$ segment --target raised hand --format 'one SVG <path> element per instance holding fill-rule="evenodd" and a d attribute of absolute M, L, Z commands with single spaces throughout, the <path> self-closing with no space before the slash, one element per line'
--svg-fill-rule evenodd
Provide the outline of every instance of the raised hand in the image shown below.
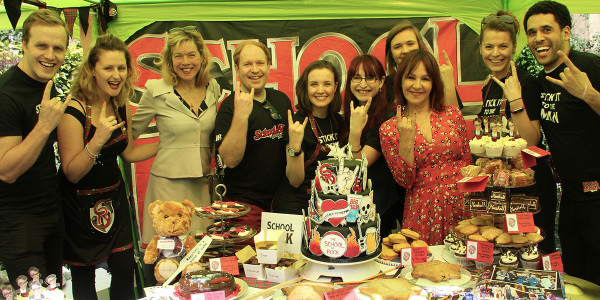
<path fill-rule="evenodd" d="M 241 90 L 241 84 L 238 80 L 234 96 L 234 116 L 239 118 L 248 119 L 251 113 L 253 108 L 254 94 L 254 88 L 251 89 L 250 93 L 246 93 Z"/>
<path fill-rule="evenodd" d="M 594 89 L 586 73 L 579 70 L 565 54 L 561 49 L 556 53 L 558 53 L 559 57 L 565 61 L 566 67 L 559 75 L 561 79 L 557 79 L 547 76 L 546 75 L 546 79 L 550 82 L 560 86 L 566 90 L 571 94 L 576 97 L 584 99 L 587 93 L 589 96 Z"/>
<path fill-rule="evenodd" d="M 362 133 L 362 131 L 366 125 L 368 118 L 368 111 L 370 107 L 372 101 L 372 97 L 369 97 L 366 104 L 362 106 L 354 107 L 353 101 L 350 101 L 350 107 L 351 111 L 350 120 L 350 131 L 358 133 Z"/>
<path fill-rule="evenodd" d="M 304 137 L 304 131 L 307 124 L 308 118 L 306 117 L 302 123 L 298 122 L 299 121 L 294 122 L 292 116 L 291 110 L 288 110 L 288 124 L 289 146 L 293 151 L 299 151 Z"/>
<path fill-rule="evenodd" d="M 108 140 L 112 134 L 113 131 L 124 126 L 125 122 L 118 123 L 115 116 L 106 117 L 106 101 L 103 101 L 99 119 L 99 123 L 96 127 L 96 130 L 93 138 L 94 138 L 99 145 L 104 145 Z"/>
<path fill-rule="evenodd" d="M 519 79 L 518 80 L 517 70 L 514 61 L 509 62 L 511 65 L 512 75 L 507 77 L 504 83 L 494 76 L 491 77 L 503 90 L 507 100 L 511 101 L 519 99 L 522 97 L 522 91 Z"/>
<path fill-rule="evenodd" d="M 45 88 L 41 102 L 41 106 L 38 118 L 38 125 L 42 128 L 49 133 L 57 127 L 66 108 L 71 100 L 71 94 L 68 95 L 65 102 L 61 102 L 59 97 L 50 98 L 53 82 L 52 80 L 49 80 Z"/>
<path fill-rule="evenodd" d="M 409 143 L 412 147 L 415 137 L 416 133 L 416 129 L 415 122 L 416 118 L 414 115 L 412 119 L 404 116 L 402 116 L 402 107 L 398 105 L 397 110 L 396 119 L 396 123 L 399 135 L 400 144 L 405 144 Z"/>
<path fill-rule="evenodd" d="M 444 60 L 445 58 L 445 63 L 443 64 L 439 62 L 438 62 L 441 75 L 442 83 L 443 81 L 444 86 L 449 86 L 453 87 L 455 86 L 454 81 L 454 76 L 453 67 L 451 63 L 450 59 L 445 50 L 443 50 Z"/>

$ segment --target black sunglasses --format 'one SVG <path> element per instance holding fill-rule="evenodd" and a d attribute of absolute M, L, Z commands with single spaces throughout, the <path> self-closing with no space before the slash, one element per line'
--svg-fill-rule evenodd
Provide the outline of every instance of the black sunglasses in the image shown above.
<path fill-rule="evenodd" d="M 173 28 L 168 31 L 170 33 L 179 31 L 190 32 L 198 32 L 198 29 L 194 26 L 188 26 L 184 27 L 177 27 Z"/>
<path fill-rule="evenodd" d="M 488 16 L 483 18 L 481 22 L 481 25 L 484 25 L 488 23 L 492 20 L 497 18 L 498 19 L 504 23 L 507 24 L 513 24 L 514 22 L 514 18 L 508 15 L 502 15 L 498 16 Z"/>

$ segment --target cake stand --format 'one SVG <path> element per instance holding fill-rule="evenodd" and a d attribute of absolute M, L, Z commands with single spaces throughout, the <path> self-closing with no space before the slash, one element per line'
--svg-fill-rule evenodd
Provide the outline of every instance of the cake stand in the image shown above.
<path fill-rule="evenodd" d="M 364 280 L 365 278 L 373 276 L 380 273 L 380 268 L 374 259 L 379 256 L 377 255 L 363 261 L 346 263 L 338 263 L 324 262 L 312 259 L 304 255 L 301 256 L 308 261 L 304 266 L 301 272 L 303 278 L 313 281 L 329 281 L 329 278 L 336 277 L 341 277 L 343 282 L 357 281 Z M 324 279 L 320 277 L 327 277 Z"/>

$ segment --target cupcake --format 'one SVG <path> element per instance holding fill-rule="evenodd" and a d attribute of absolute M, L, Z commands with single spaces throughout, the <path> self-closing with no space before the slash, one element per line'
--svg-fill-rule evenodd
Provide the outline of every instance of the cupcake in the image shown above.
<path fill-rule="evenodd" d="M 509 140 L 504 143 L 504 147 L 503 150 L 504 156 L 509 157 L 517 157 L 522 149 L 524 149 L 528 146 L 526 140 L 519 138 L 514 140 Z"/>
<path fill-rule="evenodd" d="M 521 264 L 523 268 L 528 269 L 537 269 L 539 263 L 541 259 L 536 245 L 531 245 L 526 247 L 526 248 L 522 253 L 520 257 Z"/>
<path fill-rule="evenodd" d="M 494 142 L 490 142 L 485 145 L 485 151 L 487 156 L 490 157 L 498 157 L 502 156 L 502 154 L 504 146 L 501 141 L 496 141 Z"/>
<path fill-rule="evenodd" d="M 460 246 L 460 242 L 457 238 L 456 242 L 450 245 L 449 246 L 448 248 L 450 252 L 455 253 L 458 249 Z"/>
<path fill-rule="evenodd" d="M 492 263 L 483 262 L 479 261 L 475 261 L 476 268 L 479 270 L 485 269 L 484 268 L 492 265 Z"/>
<path fill-rule="evenodd" d="M 458 240 L 457 236 L 455 234 L 451 233 L 449 233 L 444 239 L 444 245 L 445 245 L 447 250 L 450 250 L 451 245 L 456 244 L 456 243 Z"/>
<path fill-rule="evenodd" d="M 518 263 L 519 263 L 516 255 L 515 254 L 514 250 L 506 250 L 506 252 L 500 256 L 500 258 L 499 265 L 505 267 L 518 267 Z"/>
<path fill-rule="evenodd" d="M 479 139 L 476 137 L 470 141 L 469 144 L 471 151 L 471 153 L 476 154 L 484 154 L 485 152 L 485 145 L 488 141 L 482 138 L 479 138 Z"/>
<path fill-rule="evenodd" d="M 494 247 L 493 252 L 493 263 L 494 265 L 498 265 L 499 263 L 502 252 L 502 250 L 500 248 L 496 247 Z"/>
<path fill-rule="evenodd" d="M 470 260 L 466 258 L 466 246 L 464 242 L 460 241 L 456 244 L 458 244 L 458 249 L 456 250 L 454 254 L 454 258 L 456 259 L 457 263 L 464 267 L 470 266 L 472 264 Z"/>

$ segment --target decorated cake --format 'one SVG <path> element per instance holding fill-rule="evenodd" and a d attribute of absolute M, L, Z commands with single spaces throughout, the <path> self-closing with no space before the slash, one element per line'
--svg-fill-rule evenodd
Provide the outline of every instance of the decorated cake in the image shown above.
<path fill-rule="evenodd" d="M 316 171 L 316 176 L 312 183 L 312 192 L 305 218 L 303 254 L 308 258 L 326 262 L 341 263 L 361 261 L 375 257 L 380 254 L 380 220 L 373 203 L 371 184 L 367 177 L 367 161 L 364 155 L 361 160 L 353 159 L 350 147 L 346 146 L 340 148 L 336 145 L 332 147 L 329 155 L 331 159 L 320 161 Z"/>
<path fill-rule="evenodd" d="M 179 281 L 179 292 L 182 296 L 187 297 L 194 293 L 200 293 L 220 291 L 225 291 L 225 298 L 232 294 L 236 291 L 236 284 L 234 278 L 230 273 L 215 271 L 202 270 L 189 273 L 183 275 Z"/>

